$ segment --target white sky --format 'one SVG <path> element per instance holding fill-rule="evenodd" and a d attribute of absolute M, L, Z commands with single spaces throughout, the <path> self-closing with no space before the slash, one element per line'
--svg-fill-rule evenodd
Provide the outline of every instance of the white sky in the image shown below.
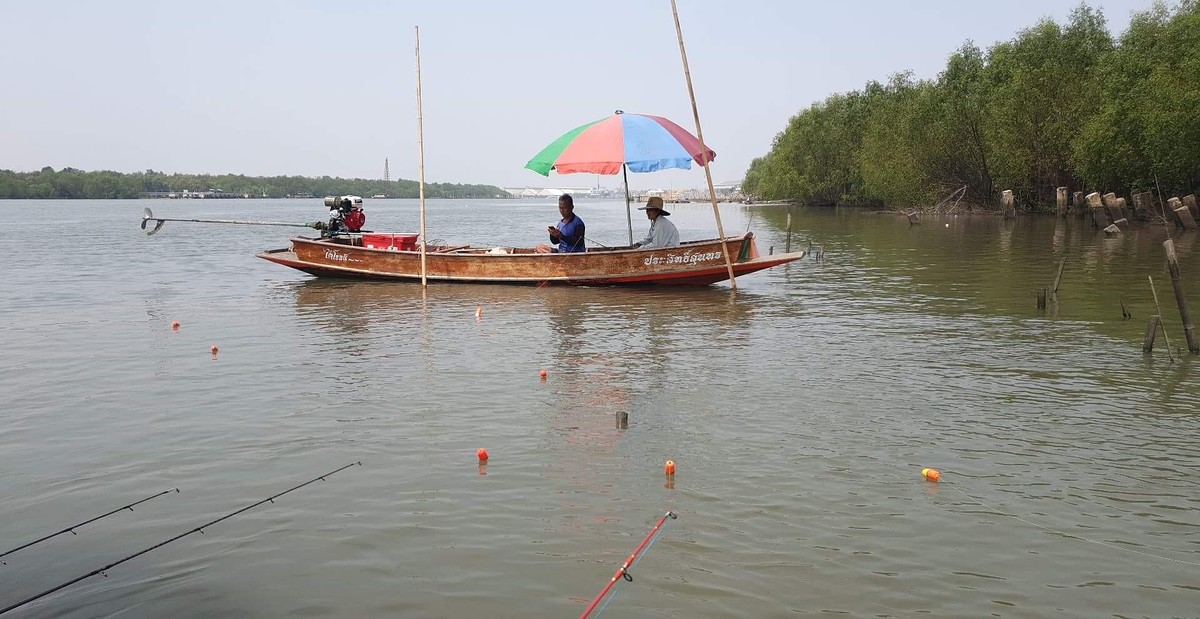
<path fill-rule="evenodd" d="M 384 159 L 389 157 L 392 177 L 417 178 L 417 153 L 413 25 L 421 26 L 426 173 L 429 182 L 475 182 L 509 186 L 592 186 L 596 175 L 539 176 L 522 168 L 529 158 L 564 131 L 620 110 L 664 115 L 695 132 L 668 0 L 613 0 L 605 2 L 310 0 L 172 2 L 107 0 L 103 2 L 0 0 L 5 93 L 0 99 L 0 169 L 35 170 L 44 166 L 115 170 L 382 178 Z M 911 68 L 919 78 L 935 77 L 949 54 L 969 38 L 984 48 L 1047 16 L 1063 22 L 1076 0 L 898 0 L 888 1 L 678 0 L 706 142 L 717 152 L 714 181 L 740 180 L 751 159 L 765 153 L 790 116 L 831 93 L 861 88 L 867 81 Z M 704 186 L 704 173 L 698 169 L 630 176 L 634 188 Z M 1149 0 L 1105 0 L 1092 3 L 1104 12 L 1115 35 L 1126 29 L 1131 13 L 1149 8 Z M 620 177 L 604 177 L 600 184 L 617 187 Z"/>

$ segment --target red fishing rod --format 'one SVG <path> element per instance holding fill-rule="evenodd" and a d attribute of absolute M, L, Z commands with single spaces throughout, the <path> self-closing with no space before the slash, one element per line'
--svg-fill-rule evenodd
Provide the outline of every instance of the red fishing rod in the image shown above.
<path fill-rule="evenodd" d="M 676 519 L 678 515 L 668 510 L 657 522 L 650 532 L 614 574 L 607 585 L 603 589 L 591 602 L 579 619 L 586 619 L 612 589 L 619 579 L 623 579 L 632 583 L 633 578 L 628 570 L 640 560 L 640 556 L 656 539 L 658 534 L 665 530 L 664 526 L 668 519 Z"/>

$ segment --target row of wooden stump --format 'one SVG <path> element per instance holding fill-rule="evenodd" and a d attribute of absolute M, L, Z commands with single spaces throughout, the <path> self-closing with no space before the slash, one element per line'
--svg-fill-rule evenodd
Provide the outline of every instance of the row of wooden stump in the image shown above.
<path fill-rule="evenodd" d="M 1070 195 L 1069 203 L 1068 187 L 1057 187 L 1057 215 L 1064 218 L 1071 214 L 1080 217 L 1089 218 L 1095 228 L 1104 230 L 1110 236 L 1120 234 L 1130 227 L 1130 221 L 1147 221 L 1157 219 L 1171 223 L 1186 231 L 1195 231 L 1200 217 L 1200 207 L 1194 194 L 1170 198 L 1165 205 L 1155 209 L 1153 194 L 1149 191 L 1131 194 L 1132 206 L 1123 198 L 1111 192 L 1102 195 L 1097 191 L 1086 195 L 1080 190 Z M 1015 199 L 1011 190 L 1005 190 L 1001 196 L 1006 218 L 1016 216 Z"/>
<path fill-rule="evenodd" d="M 1094 227 L 1103 230 L 1110 236 L 1120 234 L 1131 226 L 1130 221 L 1148 221 L 1156 219 L 1167 225 L 1173 224 L 1185 231 L 1196 231 L 1200 212 L 1195 194 L 1171 198 L 1156 211 L 1152 192 L 1135 193 L 1131 196 L 1133 204 L 1132 209 L 1125 199 L 1110 193 L 1102 195 L 1096 191 L 1086 195 L 1075 191 L 1068 207 L 1068 188 L 1060 186 L 1057 190 L 1057 215 L 1064 218 L 1071 214 L 1090 219 Z M 1200 354 L 1200 342 L 1191 319 L 1182 281 L 1181 271 L 1173 240 L 1168 238 L 1163 245 L 1188 349 L 1193 354 Z M 1167 338 L 1152 278 L 1149 282 L 1159 314 L 1150 317 L 1143 345 L 1144 352 L 1151 353 L 1158 332 Z M 1047 297 L 1056 301 L 1065 259 L 1060 263 L 1053 287 L 1049 290 L 1044 288 L 1038 291 L 1038 309 L 1046 309 Z M 1006 218 L 1015 216 L 1015 203 L 1011 191 L 1005 190 L 1002 197 Z M 1123 318 L 1131 317 L 1122 301 Z M 1171 355 L 1169 338 L 1167 342 L 1168 355 Z"/>

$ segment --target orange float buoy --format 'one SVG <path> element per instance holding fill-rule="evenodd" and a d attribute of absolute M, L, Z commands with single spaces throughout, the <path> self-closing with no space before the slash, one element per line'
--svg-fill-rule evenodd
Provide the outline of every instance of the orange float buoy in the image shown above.
<path fill-rule="evenodd" d="M 667 475 L 674 475 L 676 471 L 676 466 L 674 460 L 667 460 L 665 463 L 664 470 Z"/>
<path fill-rule="evenodd" d="M 485 448 L 479 448 L 477 451 L 477 455 L 480 462 L 486 462 L 489 458 L 489 454 Z"/>
<path fill-rule="evenodd" d="M 935 482 L 939 481 L 940 477 L 940 473 L 938 470 L 930 468 L 922 468 L 922 474 L 925 479 Z"/>
<path fill-rule="evenodd" d="M 213 355 L 217 354 L 219 349 L 216 345 L 212 345 L 214 346 L 211 346 L 211 352 Z"/>
<path fill-rule="evenodd" d="M 172 329 L 174 330 L 178 330 L 181 326 L 179 321 L 173 321 L 171 325 Z"/>
<path fill-rule="evenodd" d="M 548 375 L 547 371 L 543 369 L 539 373 L 540 378 L 545 379 L 546 379 Z"/>
<path fill-rule="evenodd" d="M 483 312 L 481 305 L 480 307 L 477 307 L 475 314 L 476 320 L 481 319 Z"/>

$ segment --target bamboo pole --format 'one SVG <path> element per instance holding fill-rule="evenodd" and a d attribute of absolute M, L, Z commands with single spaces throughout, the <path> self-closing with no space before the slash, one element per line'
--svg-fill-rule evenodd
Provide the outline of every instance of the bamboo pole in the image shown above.
<path fill-rule="evenodd" d="M 704 168 L 709 191 L 727 268 L 732 289 L 736 291 L 737 287 L 728 246 L 723 229 L 709 163 L 708 150 L 703 137 L 693 85 L 687 60 L 684 40 L 677 8 L 676 0 L 671 0 L 672 11 L 687 85 L 697 131 L 697 135 L 701 148 L 701 162 Z"/>
<path fill-rule="evenodd" d="M 1174 246 L 1173 240 L 1168 239 L 1162 243 L 1167 256 L 1168 265 L 1178 306 L 1183 324 L 1189 352 L 1193 354 L 1200 354 L 1200 344 L 1197 340 L 1195 327 L 1191 320 L 1186 298 L 1182 285 L 1182 276 Z"/>
<path fill-rule="evenodd" d="M 419 45 L 419 26 L 415 26 L 416 81 L 418 136 L 419 158 L 419 187 L 420 209 L 420 270 L 422 287 L 427 286 L 427 245 L 425 207 L 425 183 L 423 137 L 423 116 L 421 82 L 420 54 Z"/>
<path fill-rule="evenodd" d="M 1151 288 L 1153 297 L 1160 321 L 1162 315 L 1153 281 L 1151 276 L 1148 276 L 1149 283 Z M 1169 359 L 1171 363 L 1174 363 L 1173 355 L 1169 341 L 1169 336 L 1166 329 L 1164 327 L 1162 331 L 1167 349 Z"/>
<path fill-rule="evenodd" d="M 1052 295 L 1055 302 L 1058 301 L 1057 297 L 1061 279 L 1066 260 L 1066 258 L 1062 258 L 1052 287 Z"/>

